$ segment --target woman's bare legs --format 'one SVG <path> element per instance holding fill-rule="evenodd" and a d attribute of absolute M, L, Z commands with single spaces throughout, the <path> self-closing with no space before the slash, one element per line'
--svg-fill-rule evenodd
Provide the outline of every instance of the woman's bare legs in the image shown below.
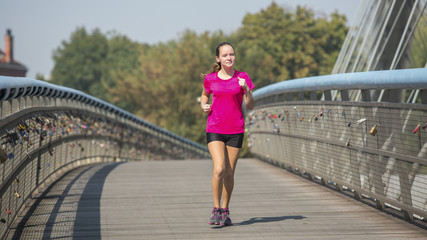
<path fill-rule="evenodd" d="M 213 193 L 214 207 L 216 208 L 220 208 L 220 205 L 223 188 L 223 178 L 225 166 L 225 143 L 220 141 L 213 141 L 208 144 L 208 146 L 213 162 L 212 188 Z"/>
<path fill-rule="evenodd" d="M 226 146 L 224 142 L 218 141 L 213 141 L 208 144 L 208 146 L 213 162 L 213 166 L 212 187 L 214 202 L 214 207 L 219 208 L 221 204 L 221 196 L 223 199 L 222 208 L 228 208 L 229 203 L 233 189 L 234 185 L 234 174 L 240 149 L 228 146 Z"/>
<path fill-rule="evenodd" d="M 222 196 L 223 194 L 222 208 L 228 208 L 234 186 L 234 177 L 235 169 L 237 162 L 240 150 L 241 149 L 233 147 L 227 146 L 226 147 L 226 154 L 228 157 L 225 162 L 225 171 L 223 185 L 223 191 Z"/>

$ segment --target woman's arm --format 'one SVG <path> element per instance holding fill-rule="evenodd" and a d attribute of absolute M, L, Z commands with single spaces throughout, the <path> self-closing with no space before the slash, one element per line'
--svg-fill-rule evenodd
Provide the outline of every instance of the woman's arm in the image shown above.
<path fill-rule="evenodd" d="M 209 99 L 209 95 L 206 91 L 204 87 L 201 95 L 200 102 L 202 110 L 206 113 L 209 113 L 211 109 L 210 103 L 209 105 L 208 103 Z"/>
<path fill-rule="evenodd" d="M 247 84 L 245 79 L 243 78 L 238 77 L 239 81 L 239 85 L 243 88 L 245 92 L 244 97 L 246 108 L 249 110 L 253 109 L 254 105 L 254 99 L 252 93 L 252 92 L 249 88 Z"/>
<path fill-rule="evenodd" d="M 254 107 L 254 100 L 253 96 L 252 91 L 248 88 L 245 92 L 244 96 L 245 104 L 248 110 L 252 110 Z"/>

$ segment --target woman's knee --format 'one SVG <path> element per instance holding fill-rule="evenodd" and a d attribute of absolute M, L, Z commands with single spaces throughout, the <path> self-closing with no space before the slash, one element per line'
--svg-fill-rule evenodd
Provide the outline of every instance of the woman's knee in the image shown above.
<path fill-rule="evenodd" d="M 222 167 L 215 167 L 214 170 L 213 176 L 217 178 L 223 178 L 225 173 L 225 169 Z"/>

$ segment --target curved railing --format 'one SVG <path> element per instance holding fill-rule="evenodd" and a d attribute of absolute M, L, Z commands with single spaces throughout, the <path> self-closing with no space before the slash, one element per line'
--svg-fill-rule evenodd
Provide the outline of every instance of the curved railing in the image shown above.
<path fill-rule="evenodd" d="M 348 190 L 354 193 L 355 198 L 374 200 L 378 208 L 391 207 L 402 212 L 406 219 L 427 218 L 427 69 L 408 69 L 404 70 L 383 71 L 341 74 L 306 78 L 286 81 L 270 85 L 254 92 L 255 109 L 247 113 L 249 137 L 249 147 L 254 155 L 273 164 L 296 171 L 314 180 L 319 180 L 324 184 L 332 184 L 339 190 Z"/>
<path fill-rule="evenodd" d="M 0 75 L 0 137 L 1 141 L 0 152 L 0 237 L 3 237 L 25 202 L 40 186 L 66 171 L 84 164 L 103 162 L 156 159 L 174 159 L 205 158 L 209 157 L 207 148 L 147 122 L 117 107 L 79 91 L 27 78 L 4 77 Z"/>

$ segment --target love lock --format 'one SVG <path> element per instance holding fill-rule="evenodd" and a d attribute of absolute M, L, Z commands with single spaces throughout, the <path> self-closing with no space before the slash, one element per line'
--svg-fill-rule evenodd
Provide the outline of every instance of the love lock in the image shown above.
<path fill-rule="evenodd" d="M 370 133 L 373 137 L 374 136 L 377 134 L 377 125 L 375 125 L 371 128 Z"/>
<path fill-rule="evenodd" d="M 6 128 L 7 136 L 8 143 L 9 143 L 13 146 L 15 146 L 16 145 L 16 141 L 20 140 L 19 139 L 19 138 L 18 134 L 14 131 L 9 132 Z"/>
<path fill-rule="evenodd" d="M 359 125 L 362 123 L 366 122 L 367 119 L 366 118 L 362 118 L 358 120 L 357 123 Z"/>
<path fill-rule="evenodd" d="M 30 122 L 29 126 L 28 127 L 29 130 L 33 132 L 35 131 L 35 123 L 34 122 Z"/>
<path fill-rule="evenodd" d="M 17 198 L 21 198 L 21 195 L 16 191 L 14 191 L 15 194 Z"/>
<path fill-rule="evenodd" d="M 420 125 L 419 123 L 415 129 L 414 128 L 413 134 L 416 134 L 418 131 L 418 134 L 420 129 Z"/>
<path fill-rule="evenodd" d="M 280 133 L 280 127 L 279 129 L 277 122 L 274 126 L 273 132 L 277 134 Z"/>
<path fill-rule="evenodd" d="M 23 140 L 28 141 L 29 140 L 29 136 L 27 132 L 23 131 L 25 132 L 21 132 L 21 136 Z"/>
<path fill-rule="evenodd" d="M 26 123 L 24 122 L 19 122 L 21 123 L 17 124 L 17 127 L 20 132 L 27 130 L 27 126 L 28 127 Z"/>
<path fill-rule="evenodd" d="M 40 124 L 42 127 L 45 123 L 45 122 L 42 118 L 36 117 L 35 122 L 36 120 L 36 123 Z"/>

